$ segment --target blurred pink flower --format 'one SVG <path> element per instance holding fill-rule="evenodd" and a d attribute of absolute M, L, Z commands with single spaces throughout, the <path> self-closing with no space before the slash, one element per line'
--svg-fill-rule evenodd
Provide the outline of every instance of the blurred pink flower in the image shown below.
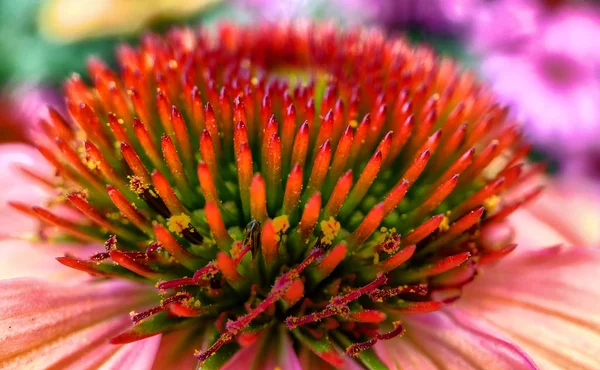
<path fill-rule="evenodd" d="M 533 143 L 552 154 L 558 159 L 569 174 L 590 173 L 597 164 L 598 157 L 593 155 L 600 140 L 600 93 L 600 51 L 596 41 L 600 36 L 600 11 L 593 7 L 563 5 L 549 9 L 541 7 L 542 1 L 512 0 L 503 0 L 479 7 L 472 30 L 474 50 L 483 58 L 481 70 L 503 100 L 514 108 L 514 112 L 524 123 L 525 130 Z"/>
<path fill-rule="evenodd" d="M 499 52 L 516 52 L 527 45 L 528 41 L 540 32 L 542 11 L 540 5 L 541 1 L 535 0 L 507 0 L 485 1 L 480 0 L 473 4 L 469 26 L 470 31 L 468 37 L 469 46 L 477 53 L 484 55 Z"/>
<path fill-rule="evenodd" d="M 28 142 L 30 139 L 30 133 L 38 125 L 39 117 L 45 113 L 46 106 L 50 105 L 59 107 L 61 105 L 58 96 L 55 91 L 49 88 L 45 87 L 29 85 L 22 85 L 9 92 L 4 92 L 0 98 L 0 111 L 3 118 L 0 124 L 0 142 Z"/>
<path fill-rule="evenodd" d="M 429 0 L 425 1 L 415 0 L 397 0 L 355 1 L 337 0 L 341 4 L 349 6 L 352 12 L 360 13 L 369 8 L 371 16 L 370 21 L 382 24 L 393 29 L 405 29 L 410 26 L 414 26 L 431 32 L 451 34 L 460 34 L 468 23 L 474 8 L 481 0 Z"/>
<path fill-rule="evenodd" d="M 241 9 L 245 15 L 250 15 L 250 17 L 271 22 L 291 21 L 296 19 L 323 16 L 343 22 L 352 24 L 361 23 L 371 18 L 376 12 L 373 7 L 369 7 L 363 8 L 364 3 L 360 0 L 335 0 L 331 1 L 317 0 L 293 0 L 285 1 L 259 0 L 231 0 L 231 2 Z M 360 8 L 361 12 L 356 12 Z"/>
<path fill-rule="evenodd" d="M 488 264 L 473 283 L 467 286 L 461 299 L 438 312 L 416 315 L 405 315 L 402 319 L 407 330 L 405 336 L 378 343 L 374 348 L 389 369 L 436 369 L 440 364 L 449 369 L 508 369 L 565 368 L 594 369 L 599 367 L 600 317 L 596 306 L 600 298 L 599 285 L 592 283 L 600 278 L 600 249 L 576 246 L 533 249 L 524 244 L 514 254 L 503 259 L 496 265 Z M 0 325 L 0 367 L 4 369 L 47 368 L 78 369 L 90 367 L 102 369 L 193 369 L 195 359 L 187 353 L 204 344 L 191 330 L 182 330 L 119 346 L 108 344 L 109 340 L 129 325 L 128 311 L 152 304 L 155 296 L 153 289 L 131 282 L 85 279 L 74 270 L 66 268 L 53 259 L 57 253 L 73 253 L 73 248 L 44 242 L 30 242 L 5 237 L 0 246 L 0 313 L 3 319 Z M 562 192 L 567 185 L 556 185 L 549 183 L 549 192 L 522 212 L 508 238 L 541 246 L 557 243 L 557 234 L 569 245 L 588 240 L 574 216 L 582 220 L 587 211 L 583 203 L 570 204 L 575 198 Z M 249 366 L 261 356 L 265 370 L 277 368 L 296 370 L 321 367 L 322 363 L 310 363 L 316 357 L 296 356 L 288 335 L 275 334 L 267 339 L 264 335 L 232 358 L 223 369 L 233 370 Z M 2 187 L 14 200 L 32 203 L 31 192 L 50 198 L 52 193 L 34 184 L 16 168 L 34 166 L 42 175 L 51 169 L 31 147 L 13 144 L 0 146 L 3 168 L 11 172 Z M 3 207 L 2 212 L 3 234 L 25 221 Z M 355 363 L 348 361 L 342 368 L 359 369 Z M 540 213 L 551 213 L 552 221 L 544 220 Z M 439 297 L 451 301 L 456 291 Z M 502 232 L 508 225 L 499 225 L 494 232 Z M 35 232 L 37 226 L 29 223 L 30 232 Z"/>
<path fill-rule="evenodd" d="M 418 26 L 433 32 L 454 34 L 460 33 L 470 18 L 473 7 L 482 0 L 453 0 L 449 1 L 439 0 L 373 0 L 334 0 L 330 1 L 318 0 L 293 0 L 284 2 L 269 0 L 233 0 L 234 3 L 249 11 L 254 16 L 271 21 L 289 20 L 300 17 L 317 16 L 336 19 L 348 24 L 367 23 L 379 25 L 391 29 L 405 29 L 410 26 Z"/>

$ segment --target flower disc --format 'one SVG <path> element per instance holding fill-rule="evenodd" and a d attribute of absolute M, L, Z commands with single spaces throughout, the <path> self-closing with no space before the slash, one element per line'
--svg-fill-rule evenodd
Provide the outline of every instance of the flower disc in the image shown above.
<path fill-rule="evenodd" d="M 507 120 L 507 111 L 468 73 L 462 73 L 452 61 L 437 57 L 426 47 L 411 48 L 403 39 L 388 39 L 374 30 L 337 30 L 329 25 L 294 24 L 251 27 L 221 26 L 218 31 L 174 29 L 165 36 L 146 35 L 138 48 L 122 45 L 118 50 L 119 74 L 96 59 L 89 62 L 90 87 L 77 75 L 65 83 L 69 120 L 52 110 L 43 124 L 46 137 L 38 140 L 39 151 L 56 167 L 57 175 L 50 184 L 61 190 L 53 203 L 71 209 L 70 216 L 41 207 L 13 206 L 59 228 L 50 236 L 103 243 L 105 247 L 89 258 L 59 257 L 61 264 L 101 277 L 132 279 L 157 286 L 157 299 L 152 308 L 131 314 L 134 326 L 111 340 L 114 344 L 130 342 L 170 330 L 191 330 L 205 338 L 206 346 L 195 353 L 205 368 L 218 368 L 239 349 L 272 333 L 289 333 L 299 352 L 303 347 L 333 366 L 340 366 L 345 352 L 371 368 L 384 368 L 371 346 L 404 333 L 402 315 L 431 312 L 460 297 L 460 288 L 475 277 L 478 265 L 496 260 L 514 249 L 509 238 L 494 238 L 490 228 L 499 225 L 515 208 L 538 193 L 537 189 L 512 202 L 502 201 L 503 195 L 526 175 L 520 162 L 528 150 L 515 126 Z"/>

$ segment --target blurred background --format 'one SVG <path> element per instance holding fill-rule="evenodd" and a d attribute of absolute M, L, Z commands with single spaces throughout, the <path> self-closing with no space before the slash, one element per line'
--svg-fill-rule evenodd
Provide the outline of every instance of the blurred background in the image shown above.
<path fill-rule="evenodd" d="M 140 33 L 149 29 L 160 31 L 174 24 L 213 24 L 225 20 L 245 23 L 260 20 L 276 22 L 304 18 L 333 21 L 348 26 L 363 24 L 378 27 L 391 34 L 402 33 L 414 41 L 427 43 L 443 54 L 454 56 L 489 83 L 523 125 L 523 130 L 534 145 L 532 160 L 546 162 L 549 173 L 557 177 L 578 178 L 600 191 L 600 2 L 579 0 L 285 0 L 278 1 L 258 0 L 0 0 L 0 142 L 26 142 L 46 104 L 61 107 L 61 82 L 73 72 L 84 73 L 86 60 L 92 54 L 113 63 L 113 48 L 121 42 L 134 42 Z"/>

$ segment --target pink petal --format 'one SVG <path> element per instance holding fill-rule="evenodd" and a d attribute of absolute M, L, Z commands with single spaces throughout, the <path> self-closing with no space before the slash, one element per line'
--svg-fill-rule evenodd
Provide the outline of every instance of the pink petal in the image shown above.
<path fill-rule="evenodd" d="M 404 323 L 406 330 L 405 335 L 401 338 L 379 343 L 375 348 L 378 353 L 390 369 L 408 369 L 423 370 L 444 368 L 460 370 L 473 369 L 536 369 L 536 367 L 526 354 L 518 347 L 505 339 L 489 325 L 482 323 L 475 317 L 455 309 L 428 314 L 410 316 L 405 318 Z"/>
<path fill-rule="evenodd" d="M 239 369 L 239 364 L 245 364 L 245 368 L 251 369 L 257 358 L 260 353 L 260 349 L 262 344 L 262 340 L 257 340 L 256 342 L 249 346 L 241 349 L 223 366 L 221 370 L 235 370 Z"/>
<path fill-rule="evenodd" d="M 92 367 L 115 353 L 120 347 L 108 343 L 108 339 L 131 325 L 129 318 L 125 314 L 115 318 L 103 321 L 49 341 L 32 350 L 23 352 L 0 362 L 3 369 L 59 369 L 63 370 L 70 369 L 76 370 Z"/>
<path fill-rule="evenodd" d="M 508 198 L 515 199 L 541 183 L 545 183 L 546 187 L 538 199 L 513 213 L 509 218 L 510 224 L 515 228 L 516 234 L 515 242 L 528 248 L 543 247 L 560 244 L 569 245 L 600 245 L 600 195 L 596 186 L 575 178 L 568 178 L 552 181 L 542 176 L 537 176 L 522 184 Z"/>
<path fill-rule="evenodd" d="M 563 180 L 549 185 L 541 197 L 525 209 L 543 224 L 547 225 L 565 238 L 566 245 L 600 245 L 600 199 L 600 194 L 597 189 L 580 181 L 567 181 Z M 546 246 L 559 243 L 545 243 Z"/>
<path fill-rule="evenodd" d="M 102 247 L 96 245 L 86 246 L 82 246 L 78 244 L 67 244 L 35 243 L 22 240 L 10 239 L 0 241 L 0 279 L 8 279 L 20 277 L 40 278 L 48 280 L 57 281 L 72 279 L 76 279 L 80 280 L 89 278 L 88 274 L 69 268 L 59 263 L 56 258 L 69 253 L 77 257 L 88 258 L 96 252 Z"/>
<path fill-rule="evenodd" d="M 152 369 L 153 363 L 160 345 L 161 339 L 161 335 L 120 346 L 118 351 L 99 367 L 99 370 L 128 370 L 132 369 L 139 370 L 148 370 Z"/>
<path fill-rule="evenodd" d="M 152 290 L 140 285 L 122 281 L 112 282 L 112 281 L 82 284 L 56 284 L 38 279 L 11 279 L 0 281 L 0 338 L 0 365 L 6 361 L 13 361 L 15 356 L 27 357 L 29 352 L 36 352 L 40 346 L 48 346 L 54 341 L 65 340 L 64 337 L 93 326 L 101 322 L 127 313 L 130 309 L 145 305 L 153 294 L 147 294 Z M 50 351 L 49 356 L 55 360 L 54 352 Z M 81 346 L 85 343 L 80 341 Z"/>
<path fill-rule="evenodd" d="M 462 299 L 458 301 L 457 307 L 483 320 L 511 337 L 543 368 L 557 368 L 600 369 L 600 310 L 598 305 L 600 301 L 600 250 L 595 248 L 567 247 L 554 247 L 535 251 L 529 251 L 509 257 L 494 267 L 483 271 L 479 279 L 465 289 Z"/>
<path fill-rule="evenodd" d="M 7 205 L 8 201 L 19 201 L 28 204 L 42 204 L 50 195 L 49 189 L 39 184 L 35 183 L 18 169 L 18 165 L 32 170 L 43 176 L 50 176 L 52 172 L 50 166 L 37 150 L 30 146 L 22 144 L 2 144 L 0 148 L 0 167 L 3 171 L 0 181 L 0 223 L 0 237 L 13 236 L 19 236 L 25 233 L 30 233 L 35 231 L 38 225 L 38 221 L 15 210 Z"/>
<path fill-rule="evenodd" d="M 279 336 L 273 337 L 268 335 L 265 341 L 265 348 L 262 350 L 266 351 L 266 359 L 265 363 L 262 367 L 263 370 L 268 370 L 278 368 L 289 370 L 302 370 L 302 367 L 293 347 L 289 336 L 291 335 L 287 330 L 287 328 L 282 327 L 279 333 Z"/>

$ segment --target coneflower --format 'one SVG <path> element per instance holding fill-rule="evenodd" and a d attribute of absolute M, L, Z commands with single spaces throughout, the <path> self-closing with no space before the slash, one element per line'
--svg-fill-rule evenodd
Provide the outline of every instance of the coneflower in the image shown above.
<path fill-rule="evenodd" d="M 60 237 L 104 243 L 104 247 L 88 258 L 58 257 L 60 263 L 102 278 L 138 280 L 156 286 L 156 304 L 131 312 L 133 327 L 110 340 L 116 344 L 132 342 L 170 330 L 191 328 L 205 338 L 206 346 L 193 353 L 206 368 L 218 368 L 240 349 L 271 332 L 285 329 L 298 351 L 305 348 L 333 366 L 341 366 L 345 354 L 373 370 L 386 368 L 372 348 L 375 344 L 404 334 L 401 316 L 435 311 L 460 297 L 462 286 L 475 278 L 479 266 L 502 257 L 514 249 L 509 238 L 490 237 L 487 231 L 539 192 L 538 188 L 509 203 L 501 201 L 504 193 L 528 175 L 521 163 L 529 148 L 491 93 L 449 60 L 437 57 L 427 47 L 411 47 L 402 39 L 387 39 L 375 31 L 355 30 L 339 31 L 327 25 L 298 24 L 249 27 L 221 26 L 216 33 L 175 28 L 164 37 L 145 35 L 139 48 L 123 45 L 118 50 L 119 74 L 97 59 L 89 61 L 90 86 L 77 74 L 65 83 L 69 120 L 51 109 L 42 126 L 47 139 L 38 139 L 39 151 L 56 169 L 62 196 L 55 200 L 78 212 L 80 217 L 68 217 L 45 208 L 13 202 L 12 206 L 60 229 Z"/>

